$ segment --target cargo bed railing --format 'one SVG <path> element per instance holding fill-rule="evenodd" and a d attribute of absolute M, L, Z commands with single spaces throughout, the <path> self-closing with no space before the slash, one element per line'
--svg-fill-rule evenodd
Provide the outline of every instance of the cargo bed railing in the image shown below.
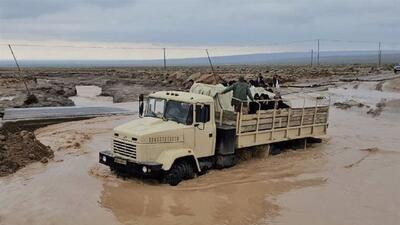
<path fill-rule="evenodd" d="M 237 98 L 241 105 L 239 113 L 228 112 L 220 109 L 218 121 L 219 125 L 227 125 L 236 126 L 236 135 L 249 134 L 255 134 L 265 132 L 273 132 L 277 130 L 292 129 L 299 128 L 300 134 L 302 128 L 309 127 L 313 128 L 315 124 L 327 124 L 329 115 L 329 107 L 331 99 L 324 96 L 313 97 L 304 95 L 302 107 L 292 108 L 293 107 L 283 108 L 278 107 L 280 103 L 284 103 L 282 99 L 255 100 L 252 104 L 256 103 L 258 107 L 255 114 L 249 114 L 243 110 L 249 107 L 250 103 L 246 101 L 241 101 Z M 306 106 L 306 100 L 315 102 L 314 106 Z M 272 108 L 264 109 L 264 105 Z"/>

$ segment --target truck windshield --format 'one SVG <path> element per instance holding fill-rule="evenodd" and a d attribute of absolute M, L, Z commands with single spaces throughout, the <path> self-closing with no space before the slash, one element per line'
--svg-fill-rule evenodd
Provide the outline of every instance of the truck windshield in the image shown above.
<path fill-rule="evenodd" d="M 151 98 L 149 98 L 148 103 L 148 107 L 147 112 L 145 116 L 148 117 L 155 117 L 173 121 L 184 124 L 189 125 L 193 124 L 193 109 L 191 104 L 187 103 L 170 100 Z"/>

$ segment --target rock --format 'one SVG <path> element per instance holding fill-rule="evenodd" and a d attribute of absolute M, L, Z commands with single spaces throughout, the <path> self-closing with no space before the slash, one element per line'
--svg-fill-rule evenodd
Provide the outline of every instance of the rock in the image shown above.
<path fill-rule="evenodd" d="M 56 94 L 59 95 L 65 95 L 65 93 L 64 89 L 58 89 L 60 90 L 56 90 Z"/>
<path fill-rule="evenodd" d="M 27 141 L 31 141 L 35 139 L 35 137 L 33 133 L 31 132 L 27 132 L 26 134 L 22 136 L 23 135 L 21 135 L 23 139 L 23 140 L 27 142 Z"/>
<path fill-rule="evenodd" d="M 33 132 L 29 132 L 27 135 L 30 139 L 34 140 L 35 138 L 35 136 Z"/>
<path fill-rule="evenodd" d="M 49 159 L 47 157 L 43 157 L 40 162 L 44 164 L 47 163 L 48 163 Z"/>
<path fill-rule="evenodd" d="M 36 156 L 32 153 L 31 153 L 28 155 L 29 159 L 34 160 Z"/>
<path fill-rule="evenodd" d="M 0 142 L 1 142 L 6 140 L 6 136 L 4 135 L 0 135 Z"/>
<path fill-rule="evenodd" d="M 0 171 L 8 171 L 8 169 L 6 165 L 4 165 L 0 167 Z"/>
<path fill-rule="evenodd" d="M 23 137 L 27 135 L 28 133 L 28 131 L 24 130 L 20 132 L 20 136 Z"/>
<path fill-rule="evenodd" d="M 33 94 L 31 94 L 28 96 L 27 97 L 24 102 L 25 105 L 29 105 L 34 104 L 39 102 L 38 98 Z"/>
<path fill-rule="evenodd" d="M 191 81 L 189 80 L 194 81 L 195 81 L 201 77 L 201 73 L 200 72 L 196 72 L 198 73 L 195 73 L 189 76 L 185 81 L 186 82 Z"/>
<path fill-rule="evenodd" d="M 334 106 L 338 107 L 336 108 L 344 109 L 348 109 L 355 106 L 360 107 L 360 108 L 365 106 L 364 104 L 353 100 L 347 100 L 349 101 L 342 102 L 338 102 L 334 103 Z"/>

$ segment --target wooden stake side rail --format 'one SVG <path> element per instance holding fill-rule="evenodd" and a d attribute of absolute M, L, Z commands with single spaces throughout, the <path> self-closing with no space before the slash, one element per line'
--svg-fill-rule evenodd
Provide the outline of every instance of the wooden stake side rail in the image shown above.
<path fill-rule="evenodd" d="M 315 107 L 301 108 L 292 109 L 292 108 L 264 110 L 260 110 L 255 114 L 247 114 L 224 111 L 222 117 L 221 113 L 217 112 L 216 118 L 220 119 L 221 124 L 236 126 L 237 142 L 237 148 L 241 148 L 295 139 L 310 137 L 319 137 L 325 135 L 328 126 L 329 106 L 318 106 L 317 103 Z"/>

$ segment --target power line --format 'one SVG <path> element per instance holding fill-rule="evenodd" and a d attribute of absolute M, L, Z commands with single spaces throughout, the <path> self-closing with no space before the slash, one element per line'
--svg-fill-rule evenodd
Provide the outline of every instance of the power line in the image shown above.
<path fill-rule="evenodd" d="M 375 41 L 360 41 L 350 40 L 346 40 L 330 39 L 320 39 L 320 41 L 329 42 L 337 42 L 352 43 L 360 43 L 371 44 L 375 44 L 379 41 L 373 42 Z"/>

